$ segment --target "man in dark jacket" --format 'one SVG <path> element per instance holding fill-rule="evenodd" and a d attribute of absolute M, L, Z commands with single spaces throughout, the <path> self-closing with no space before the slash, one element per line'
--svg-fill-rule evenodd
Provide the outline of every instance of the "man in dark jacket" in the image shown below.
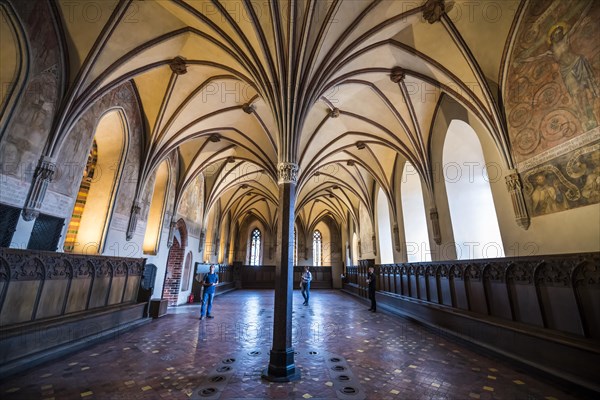
<path fill-rule="evenodd" d="M 375 296 L 376 288 L 376 278 L 374 272 L 374 267 L 369 267 L 368 270 L 367 279 L 366 281 L 368 285 L 368 292 L 369 298 L 371 301 L 371 307 L 368 311 L 376 312 L 376 300 Z"/>

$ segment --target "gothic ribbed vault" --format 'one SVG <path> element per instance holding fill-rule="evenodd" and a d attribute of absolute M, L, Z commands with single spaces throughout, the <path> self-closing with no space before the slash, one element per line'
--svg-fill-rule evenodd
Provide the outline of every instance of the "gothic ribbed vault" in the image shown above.
<path fill-rule="evenodd" d="M 340 223 L 357 218 L 360 203 L 373 216 L 371 189 L 376 182 L 388 197 L 393 214 L 397 195 L 392 189 L 407 160 L 419 171 L 426 192 L 432 193 L 430 138 L 438 107 L 447 96 L 460 104 L 487 129 L 507 167 L 512 167 L 497 91 L 503 73 L 501 49 L 506 48 L 518 2 L 493 2 L 494 10 L 474 9 L 465 1 L 450 2 L 329 0 L 211 1 L 100 1 L 102 23 L 89 26 L 83 18 L 70 18 L 70 2 L 59 2 L 57 8 L 69 51 L 67 97 L 54 125 L 48 151 L 56 155 L 67 132 L 90 105 L 108 91 L 126 81 L 134 81 L 146 122 L 145 156 L 137 197 L 158 166 L 173 151 L 179 159 L 178 198 L 200 172 L 205 178 L 204 204 L 207 212 L 221 199 L 224 215 L 230 210 L 235 221 L 241 221 L 249 212 L 259 216 L 268 226 L 275 227 L 277 197 L 277 163 L 288 162 L 299 164 L 296 214 L 306 227 L 328 215 Z M 474 18 L 451 11 L 488 12 L 490 18 Z M 446 14 L 438 13 L 445 6 Z"/>

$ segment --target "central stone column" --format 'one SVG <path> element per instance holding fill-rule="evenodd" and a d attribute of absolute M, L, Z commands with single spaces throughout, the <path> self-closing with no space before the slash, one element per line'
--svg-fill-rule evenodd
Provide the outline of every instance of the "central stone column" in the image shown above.
<path fill-rule="evenodd" d="M 273 343 L 270 355 L 270 361 L 268 367 L 263 372 L 262 377 L 267 380 L 277 382 L 287 382 L 300 379 L 300 371 L 296 369 L 294 359 L 294 350 L 292 346 L 292 306 L 293 284 L 293 246 L 294 212 L 296 196 L 296 185 L 298 165 L 291 163 L 279 163 L 278 168 L 279 204 L 278 212 L 277 243 L 274 310 Z"/>

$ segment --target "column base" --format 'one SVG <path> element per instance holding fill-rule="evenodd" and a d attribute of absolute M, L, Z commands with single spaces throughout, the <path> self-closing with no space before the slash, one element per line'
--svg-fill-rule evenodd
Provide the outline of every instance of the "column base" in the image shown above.
<path fill-rule="evenodd" d="M 295 367 L 294 358 L 294 352 L 292 348 L 284 351 L 279 351 L 271 350 L 270 355 L 270 362 L 267 368 L 263 372 L 261 378 L 273 382 L 287 382 L 296 381 L 301 378 L 301 371 Z"/>

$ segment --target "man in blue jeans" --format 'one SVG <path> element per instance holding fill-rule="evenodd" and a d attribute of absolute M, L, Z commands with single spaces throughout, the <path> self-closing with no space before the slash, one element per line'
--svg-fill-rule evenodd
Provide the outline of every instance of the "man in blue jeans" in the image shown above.
<path fill-rule="evenodd" d="M 300 286 L 302 295 L 303 295 L 304 299 L 305 300 L 303 304 L 304 306 L 308 306 L 309 304 L 310 290 L 310 283 L 312 279 L 312 275 L 310 271 L 308 266 L 304 266 L 304 271 L 301 276 Z"/>
<path fill-rule="evenodd" d="M 201 312 L 199 319 L 202 320 L 205 314 L 205 305 L 206 307 L 206 314 L 207 318 L 214 318 L 211 314 L 212 304 L 215 292 L 215 289 L 219 281 L 218 276 L 214 271 L 215 269 L 214 265 L 210 265 L 209 273 L 204 276 L 202 283 L 204 289 L 202 301 Z"/>

